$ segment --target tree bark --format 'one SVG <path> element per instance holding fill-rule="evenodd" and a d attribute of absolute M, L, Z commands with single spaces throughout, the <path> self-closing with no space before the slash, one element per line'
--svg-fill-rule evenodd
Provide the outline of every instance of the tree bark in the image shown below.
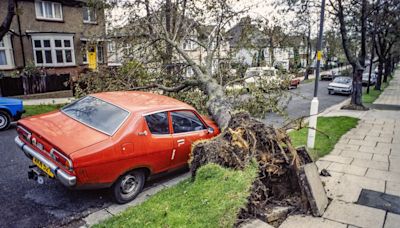
<path fill-rule="evenodd" d="M 375 90 L 381 90 L 382 77 L 383 69 L 384 61 L 383 59 L 379 57 L 378 70 L 377 82 L 376 82 L 375 86 Z"/>
<path fill-rule="evenodd" d="M 15 14 L 15 5 L 14 0 L 8 0 L 8 5 L 7 14 L 2 23 L 0 26 L 0 40 L 2 40 L 2 39 L 9 30 L 12 22 L 12 20 Z"/>

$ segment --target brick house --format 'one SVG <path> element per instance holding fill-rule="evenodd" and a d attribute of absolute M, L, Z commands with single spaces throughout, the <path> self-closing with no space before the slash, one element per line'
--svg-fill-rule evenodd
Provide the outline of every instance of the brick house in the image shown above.
<path fill-rule="evenodd" d="M 68 73 L 74 78 L 84 69 L 88 67 L 89 50 L 92 59 L 97 59 L 97 64 L 102 64 L 106 60 L 105 35 L 105 27 L 104 10 L 94 4 L 87 5 L 87 1 L 77 0 L 56 0 L 52 1 L 30 0 L 15 0 L 17 12 L 13 19 L 10 30 L 0 42 L 0 73 L 8 75 L 15 71 L 23 69 L 27 65 L 33 64 L 37 67 L 44 68 L 49 74 L 63 74 Z M 8 4 L 6 0 L 0 0 L 0 18 L 5 18 L 7 7 L 2 7 Z"/>

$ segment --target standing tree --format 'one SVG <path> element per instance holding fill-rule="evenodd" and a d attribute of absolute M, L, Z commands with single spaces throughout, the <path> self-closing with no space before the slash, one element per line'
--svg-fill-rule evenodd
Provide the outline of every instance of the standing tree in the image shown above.
<path fill-rule="evenodd" d="M 15 14 L 15 5 L 14 0 L 8 0 L 8 5 L 7 12 L 6 16 L 0 26 L 0 40 L 2 40 L 2 39 L 7 32 L 9 31 L 13 18 Z"/>

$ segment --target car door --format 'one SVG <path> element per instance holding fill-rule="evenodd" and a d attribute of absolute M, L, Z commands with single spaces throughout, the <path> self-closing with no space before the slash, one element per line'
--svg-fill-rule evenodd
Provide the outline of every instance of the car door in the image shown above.
<path fill-rule="evenodd" d="M 171 158 L 173 150 L 173 141 L 170 129 L 169 118 L 167 112 L 159 112 L 143 116 L 146 122 L 149 133 L 145 132 L 139 133 L 147 136 L 143 139 L 146 140 L 145 144 L 147 155 L 148 162 L 153 165 L 153 172 L 159 172 L 164 171 L 170 168 L 171 162 Z"/>
<path fill-rule="evenodd" d="M 207 135 L 207 128 L 206 126 L 196 113 L 190 110 L 180 110 L 176 111 L 171 111 L 170 113 L 172 124 L 173 136 L 173 140 L 174 148 L 172 160 L 172 166 L 175 167 L 181 166 L 187 164 L 190 156 L 191 147 L 192 143 L 199 139 L 205 138 Z"/>

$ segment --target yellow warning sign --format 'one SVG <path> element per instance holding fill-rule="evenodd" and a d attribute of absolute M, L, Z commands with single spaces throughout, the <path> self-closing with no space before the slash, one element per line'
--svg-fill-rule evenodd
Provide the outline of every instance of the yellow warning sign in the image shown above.
<path fill-rule="evenodd" d="M 318 51 L 317 54 L 317 60 L 322 60 L 322 51 Z"/>

